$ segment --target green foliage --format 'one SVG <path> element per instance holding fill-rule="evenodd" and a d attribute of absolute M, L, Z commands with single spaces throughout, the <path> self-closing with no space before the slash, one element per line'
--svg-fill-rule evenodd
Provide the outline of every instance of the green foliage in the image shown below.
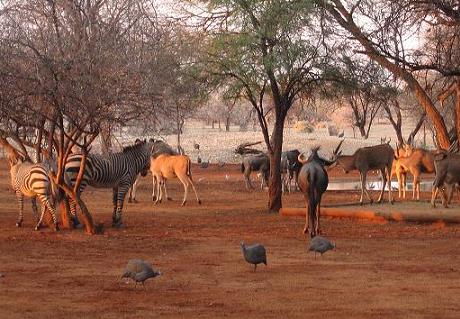
<path fill-rule="evenodd" d="M 230 90 L 239 92 L 247 98 L 255 98 L 265 87 L 266 82 L 270 85 L 273 95 L 278 94 L 272 90 L 277 87 L 280 95 L 292 102 L 302 89 L 310 84 L 312 79 L 318 78 L 320 73 L 322 60 L 321 39 L 320 33 L 316 30 L 318 23 L 312 1 L 295 1 L 275 0 L 271 1 L 253 0 L 216 0 L 207 2 L 209 13 L 228 12 L 225 16 L 214 17 L 215 27 L 209 29 L 209 40 L 207 50 L 208 58 L 205 62 L 205 67 L 219 83 L 226 82 L 228 78 L 232 78 Z"/>

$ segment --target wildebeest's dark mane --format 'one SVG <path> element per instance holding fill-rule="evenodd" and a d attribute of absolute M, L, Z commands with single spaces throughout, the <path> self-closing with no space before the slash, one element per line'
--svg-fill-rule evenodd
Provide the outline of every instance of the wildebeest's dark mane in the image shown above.
<path fill-rule="evenodd" d="M 142 141 L 137 143 L 136 144 L 127 146 L 123 148 L 122 152 L 125 153 L 142 148 L 146 143 L 146 141 Z"/>

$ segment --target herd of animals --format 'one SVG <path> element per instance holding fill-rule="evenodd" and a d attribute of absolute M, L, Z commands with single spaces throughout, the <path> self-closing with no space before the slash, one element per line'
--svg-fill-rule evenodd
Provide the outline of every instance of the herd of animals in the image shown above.
<path fill-rule="evenodd" d="M 389 203 L 393 203 L 391 185 L 391 176 L 396 175 L 398 181 L 399 197 L 405 197 L 407 174 L 413 175 L 413 199 L 420 199 L 420 173 L 435 173 L 431 202 L 434 207 L 437 194 L 441 191 L 444 207 L 451 201 L 453 192 L 460 181 L 460 155 L 443 150 L 431 151 L 406 145 L 393 148 L 387 143 L 357 149 L 353 155 L 342 155 L 341 148 L 344 138 L 332 153 L 332 159 L 325 159 L 318 154 L 320 146 L 312 148 L 308 157 L 296 150 L 283 152 L 281 158 L 282 190 L 290 193 L 292 184 L 302 192 L 305 199 L 307 210 L 304 233 L 310 233 L 310 251 L 323 253 L 336 246 L 327 239 L 320 236 L 321 199 L 329 184 L 327 167 L 340 166 L 346 172 L 357 170 L 360 176 L 361 186 L 360 204 L 364 204 L 364 193 L 372 204 L 372 199 L 366 188 L 366 179 L 368 171 L 379 171 L 382 179 L 382 187 L 377 201 L 381 203 L 387 183 Z M 152 200 L 158 203 L 168 197 L 166 183 L 169 179 L 178 178 L 184 187 L 184 197 L 181 205 L 186 205 L 189 186 L 193 189 L 197 202 L 201 204 L 191 175 L 191 159 L 186 155 L 177 154 L 166 142 L 152 140 L 137 140 L 133 145 L 126 147 L 120 152 L 107 155 L 88 154 L 84 171 L 78 191 L 80 194 L 88 186 L 113 189 L 113 204 L 112 227 L 122 227 L 122 211 L 125 197 L 129 192 L 129 201 L 136 201 L 136 189 L 141 176 L 146 176 L 149 169 L 152 173 L 153 183 Z M 19 203 L 19 215 L 16 225 L 20 227 L 23 221 L 23 196 L 32 197 L 32 208 L 37 222 L 34 229 L 39 229 L 46 211 L 51 215 L 54 229 L 59 230 L 55 208 L 55 199 L 62 198 L 62 192 L 54 184 L 49 173 L 56 170 L 56 164 L 51 161 L 43 163 L 33 163 L 22 160 L 21 155 L 12 147 L 1 143 L 7 153 L 10 166 L 11 184 Z M 246 188 L 253 188 L 250 177 L 251 172 L 258 171 L 261 176 L 261 188 L 267 183 L 270 169 L 270 161 L 267 155 L 263 153 L 244 157 L 241 166 Z M 147 263 L 141 260 L 130 260 L 123 276 L 142 283 L 147 279 L 160 275 Z M 77 182 L 83 154 L 71 154 L 66 161 L 64 172 L 66 182 L 73 187 Z M 256 267 L 261 263 L 267 264 L 265 248 L 259 244 L 247 246 L 242 243 L 241 247 L 245 260 Z M 75 225 L 79 223 L 76 209 L 77 203 L 69 197 L 70 213 Z M 42 208 L 38 217 L 36 198 L 40 200 Z"/>
<path fill-rule="evenodd" d="M 432 207 L 436 207 L 436 200 L 439 192 L 443 203 L 446 208 L 451 202 L 454 190 L 460 185 L 460 154 L 451 152 L 447 150 L 438 150 L 432 151 L 421 148 L 416 148 L 408 144 L 397 145 L 395 149 L 390 146 L 390 141 L 377 145 L 359 148 L 351 155 L 342 155 L 341 148 L 344 138 L 332 153 L 332 158 L 328 160 L 321 157 L 318 153 L 320 147 L 315 147 L 311 149 L 309 157 L 305 158 L 297 149 L 283 152 L 281 156 L 281 168 L 282 190 L 290 193 L 292 180 L 304 195 L 307 208 L 306 221 L 303 233 L 310 231 L 310 236 L 314 237 L 320 232 L 319 221 L 322 194 L 327 190 L 329 181 L 326 167 L 340 166 L 347 173 L 354 170 L 359 172 L 361 187 L 360 204 L 364 204 L 364 193 L 371 204 L 373 201 L 366 187 L 367 172 L 372 171 L 379 171 L 382 181 L 382 186 L 377 202 L 382 202 L 385 188 L 386 186 L 388 190 L 389 203 L 393 203 L 392 195 L 391 180 L 393 176 L 397 177 L 399 198 L 406 198 L 406 183 L 408 174 L 413 175 L 413 190 L 412 199 L 420 200 L 420 185 L 422 173 L 435 173 L 432 190 L 431 203 Z M 244 158 L 240 169 L 244 175 L 246 188 L 253 188 L 250 179 L 251 172 L 259 170 L 261 177 L 261 189 L 266 185 L 270 169 L 270 160 L 267 154 L 262 153 L 249 156 Z"/>

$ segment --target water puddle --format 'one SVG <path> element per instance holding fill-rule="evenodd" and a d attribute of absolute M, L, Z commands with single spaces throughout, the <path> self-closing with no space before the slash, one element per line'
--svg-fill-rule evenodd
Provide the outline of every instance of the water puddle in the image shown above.
<path fill-rule="evenodd" d="M 333 181 L 328 183 L 328 190 L 361 190 L 361 181 L 353 181 L 339 182 Z M 382 186 L 382 181 L 368 181 L 367 184 L 367 190 L 381 190 Z M 420 191 L 432 191 L 432 182 L 425 181 L 421 181 L 420 186 Z M 406 183 L 406 191 L 413 191 L 413 183 L 411 182 Z M 392 190 L 398 190 L 398 185 L 397 181 L 392 181 L 391 186 Z M 388 185 L 386 185 L 386 190 L 388 190 Z"/>

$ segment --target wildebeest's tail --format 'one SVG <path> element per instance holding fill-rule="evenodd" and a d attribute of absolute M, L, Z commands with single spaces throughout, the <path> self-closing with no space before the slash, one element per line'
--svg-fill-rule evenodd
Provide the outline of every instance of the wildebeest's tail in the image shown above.
<path fill-rule="evenodd" d="M 317 214 L 318 196 L 318 192 L 316 188 L 316 174 L 312 173 L 314 174 L 310 174 L 307 177 L 309 181 L 309 212 L 308 210 L 309 217 L 309 221 L 311 221 L 311 225 L 309 225 L 310 229 L 310 233 L 312 237 L 318 235 L 316 234 L 317 228 L 318 218 Z"/>
<path fill-rule="evenodd" d="M 241 173 L 244 173 L 245 169 L 245 166 L 243 161 L 241 164 Z"/>

